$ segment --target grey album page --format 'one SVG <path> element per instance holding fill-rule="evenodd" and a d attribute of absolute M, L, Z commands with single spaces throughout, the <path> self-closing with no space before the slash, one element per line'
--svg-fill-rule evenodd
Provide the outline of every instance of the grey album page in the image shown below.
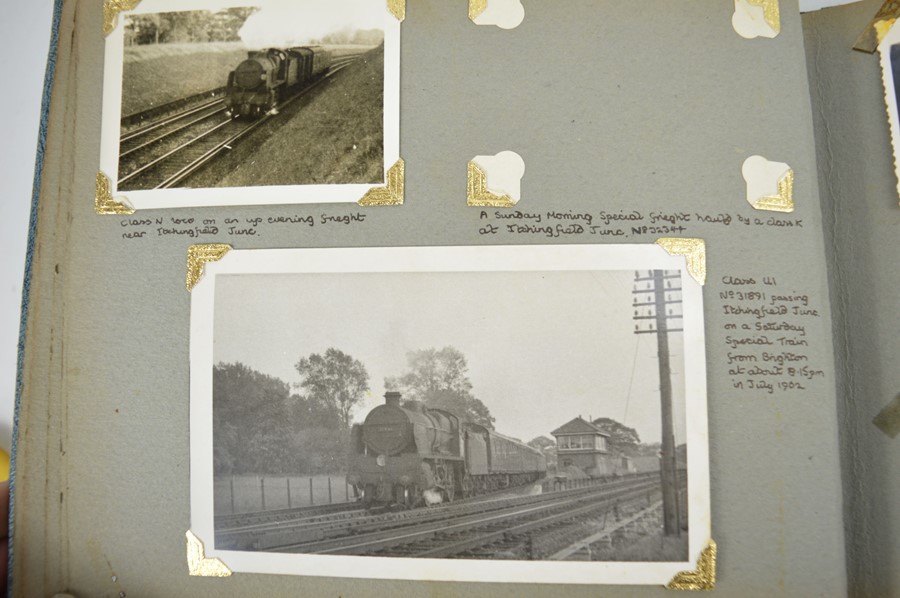
<path fill-rule="evenodd" d="M 199 301 L 186 287 L 188 249 L 196 244 L 228 244 L 232 249 L 194 290 L 205 293 L 257 250 L 295 249 L 289 270 L 304 273 L 326 257 L 355 276 L 335 279 L 353 292 L 332 295 L 357 307 L 346 322 L 373 320 L 372 328 L 341 326 L 348 343 L 387 329 L 382 353 L 400 361 L 383 376 L 403 379 L 406 351 L 450 344 L 437 337 L 426 346 L 404 347 L 384 321 L 405 325 L 438 309 L 431 322 L 462 321 L 478 312 L 486 346 L 498 339 L 521 338 L 533 349 L 500 351 L 468 363 L 469 371 L 489 373 L 498 405 L 527 419 L 536 408 L 552 412 L 534 435 L 559 436 L 560 451 L 604 447 L 598 421 L 626 415 L 616 407 L 629 386 L 585 377 L 584 394 L 597 399 L 588 409 L 572 407 L 572 383 L 525 393 L 518 390 L 535 369 L 578 362 L 577 349 L 608 337 L 578 325 L 603 316 L 613 288 L 626 288 L 620 313 L 629 334 L 634 327 L 631 282 L 673 275 L 696 287 L 704 337 L 707 438 L 709 520 L 696 521 L 716 544 L 715 591 L 722 597 L 840 595 L 846 591 L 844 536 L 836 383 L 833 326 L 803 34 L 795 3 L 782 2 L 778 35 L 745 40 L 733 28 L 734 3 L 703 0 L 622 2 L 615 0 L 526 0 L 523 23 L 509 30 L 472 23 L 464 2 L 409 0 L 399 35 L 399 170 L 392 170 L 376 200 L 396 193 L 396 173 L 405 170 L 401 205 L 315 202 L 256 205 L 218 205 L 138 209 L 134 214 L 97 214 L 95 203 L 111 174 L 99 178 L 104 67 L 103 2 L 65 0 L 62 10 L 30 287 L 23 391 L 16 458 L 13 596 L 37 596 L 67 590 L 77 596 L 421 596 L 497 597 L 666 595 L 665 585 L 599 587 L 559 575 L 532 582 L 526 574 L 513 582 L 449 581 L 441 561 L 411 565 L 403 580 L 360 578 L 354 565 L 329 578 L 313 566 L 286 574 L 236 572 L 220 579 L 189 575 L 190 531 L 201 511 L 194 509 L 192 443 L 212 423 L 194 420 L 191 328 Z M 464 248 L 490 245 L 491 266 L 513 285 L 494 294 L 451 291 L 420 307 L 407 295 L 394 301 L 382 287 L 366 296 L 365 268 L 383 267 L 374 254 L 414 267 L 488 269 Z M 636 245 L 654 254 L 650 262 L 618 260 L 630 278 L 596 282 L 566 273 L 539 283 L 507 273 L 525 262 L 562 270 L 582 245 Z M 515 151 L 524 163 L 520 200 L 512 207 L 467 206 L 470 160 Z M 849 269 L 841 286 L 887 310 L 889 255 Z M 755 155 L 769 165 L 785 164 L 774 212 L 750 197 L 741 167 Z M 890 342 L 873 345 L 880 323 L 861 307 L 850 329 L 860 348 L 855 363 L 867 367 L 888 359 Z M 864 261 L 886 246 L 887 225 L 868 211 L 851 240 Z M 887 215 L 889 178 L 884 174 L 881 199 L 863 194 L 862 179 L 844 178 L 837 203 L 881 201 Z M 655 245 L 664 238 L 703 239 L 703 262 L 691 241 L 692 265 Z M 267 348 L 258 338 L 241 346 L 242 313 L 230 303 L 229 346 Z M 395 399 L 380 376 L 370 380 L 366 410 Z M 872 108 L 857 121 L 880 140 L 875 88 L 861 96 Z M 856 105 L 824 114 L 853 139 Z M 277 287 L 300 295 L 306 277 L 254 289 L 252 297 L 269 300 Z M 652 350 L 634 382 L 637 389 L 661 371 Z M 328 351 L 325 345 L 289 355 L 286 372 L 304 370 L 302 358 Z M 245 319 L 278 333 L 296 324 L 265 321 L 263 307 Z M 496 432 L 517 438 L 514 413 L 496 420 Z M 326 273 L 297 305 L 309 305 L 332 281 Z M 619 574 L 632 565 L 623 554 L 598 566 Z M 226 280 L 220 289 L 230 301 L 250 295 Z M 461 275 L 469 289 L 493 289 L 470 272 Z M 826 21 L 819 26 L 836 36 L 854 29 Z M 419 279 L 398 279 L 397 290 L 412 293 Z M 281 388 L 289 396 L 306 392 L 291 378 Z M 890 398 L 885 387 L 865 398 L 873 405 Z M 544 296 L 543 318 L 524 305 Z M 349 476 L 339 477 L 333 495 L 343 497 Z M 711 570 L 692 556 L 685 569 Z M 673 364 L 672 376 L 699 371 Z M 847 66 L 843 82 L 864 76 Z M 540 333 L 553 341 L 538 351 Z M 493 397 L 474 391 L 489 408 Z M 569 261 L 540 261 L 554 253 Z M 865 11 L 851 8 L 861 25 Z M 614 375 L 630 376 L 629 363 Z"/>
<path fill-rule="evenodd" d="M 900 461 L 897 450 L 897 410 L 900 376 L 893 360 L 900 347 L 898 339 L 897 299 L 900 288 L 897 266 L 900 255 L 897 238 L 900 211 L 879 57 L 850 49 L 882 3 L 867 1 L 805 15 L 803 23 L 813 95 L 817 149 L 820 162 L 820 183 L 833 304 L 835 308 L 834 334 L 837 357 L 838 406 L 839 410 L 849 588 L 851 596 L 896 595 L 900 590 L 900 480 L 897 475 Z"/>

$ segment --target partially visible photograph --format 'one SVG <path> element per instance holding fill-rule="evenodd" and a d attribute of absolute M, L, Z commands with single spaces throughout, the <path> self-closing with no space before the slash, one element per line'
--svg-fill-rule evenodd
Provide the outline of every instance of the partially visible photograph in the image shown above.
<path fill-rule="evenodd" d="M 107 43 L 102 169 L 113 183 L 113 193 L 123 195 L 135 208 L 250 203 L 357 201 L 371 188 L 385 185 L 386 170 L 399 158 L 399 24 L 382 3 L 365 0 L 261 0 L 255 5 L 189 10 L 187 6 L 148 0 L 132 13 L 124 13 Z M 252 196 L 234 190 L 253 188 Z"/>
<path fill-rule="evenodd" d="M 894 24 L 883 38 L 878 47 L 881 59 L 882 78 L 887 108 L 888 120 L 891 135 L 898 200 L 900 200 L 900 152 L 900 112 L 898 108 L 900 104 L 900 27 Z"/>
<path fill-rule="evenodd" d="M 521 268 L 534 260 L 486 247 L 481 259 L 445 269 L 456 257 L 453 248 L 435 250 L 434 260 L 417 250 L 421 271 L 391 271 L 410 250 L 387 250 L 372 271 L 360 271 L 353 252 L 334 253 L 333 272 L 318 262 L 324 254 L 285 251 L 286 271 L 262 274 L 228 270 L 228 255 L 216 269 L 211 324 L 212 354 L 192 364 L 210 387 L 195 397 L 196 408 L 210 417 L 211 438 L 192 434 L 193 442 L 211 443 L 211 460 L 191 468 L 212 474 L 201 511 L 213 525 L 207 546 L 232 564 L 253 553 L 274 564 L 308 558 L 368 557 L 371 567 L 360 563 L 359 571 L 386 570 L 385 560 L 482 562 L 487 580 L 503 574 L 497 563 L 542 563 L 551 570 L 555 563 L 599 564 L 613 570 L 625 564 L 689 563 L 692 536 L 704 536 L 702 512 L 706 445 L 696 426 L 706 418 L 695 411 L 703 398 L 690 396 L 702 372 L 702 363 L 685 353 L 702 335 L 702 303 L 694 281 L 659 248 L 659 267 L 625 269 L 593 248 L 595 269 Z M 260 252 L 235 252 L 252 261 Z M 427 572 L 429 567 L 416 563 L 409 571 Z"/>

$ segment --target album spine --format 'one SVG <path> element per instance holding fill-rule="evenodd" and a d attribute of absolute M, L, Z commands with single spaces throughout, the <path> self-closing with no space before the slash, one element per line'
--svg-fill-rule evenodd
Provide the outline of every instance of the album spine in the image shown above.
<path fill-rule="evenodd" d="M 8 573 L 6 595 L 13 596 L 13 565 L 15 552 L 14 535 L 15 490 L 18 440 L 20 431 L 19 420 L 24 382 L 25 352 L 26 333 L 28 320 L 35 249 L 37 243 L 39 198 L 40 197 L 52 91 L 58 54 L 59 36 L 63 5 L 63 0 L 54 0 L 49 47 L 43 85 L 39 126 L 28 229 L 23 280 L 17 355 L 12 444 L 10 456 L 9 501 L 8 525 L 9 531 L 9 544 L 7 569 Z"/>

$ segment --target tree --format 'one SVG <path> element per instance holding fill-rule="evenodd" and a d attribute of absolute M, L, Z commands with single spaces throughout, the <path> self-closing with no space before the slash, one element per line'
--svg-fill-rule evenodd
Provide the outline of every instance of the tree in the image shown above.
<path fill-rule="evenodd" d="M 346 471 L 346 459 L 350 438 L 349 430 L 342 428 L 342 423 L 338 414 L 335 410 L 319 402 L 300 395 L 295 394 L 291 396 L 288 418 L 291 423 L 292 435 L 292 448 L 296 465 L 294 474 L 334 474 Z"/>
<path fill-rule="evenodd" d="M 133 44 L 194 43 L 212 41 L 240 41 L 239 31 L 245 22 L 259 8 L 249 7 L 228 8 L 215 13 L 206 10 L 157 13 L 141 15 L 129 15 L 125 21 L 126 36 Z"/>
<path fill-rule="evenodd" d="M 214 14 L 210 20 L 209 31 L 209 35 L 210 41 L 240 41 L 240 37 L 239 32 L 248 18 L 260 9 L 256 7 L 236 7 L 223 10 Z"/>
<path fill-rule="evenodd" d="M 324 355 L 314 354 L 300 359 L 295 366 L 303 379 L 298 387 L 306 391 L 305 399 L 311 402 L 310 409 L 320 414 L 328 424 L 329 414 L 332 420 L 337 422 L 339 428 L 349 429 L 352 411 L 355 406 L 361 402 L 364 395 L 369 389 L 367 371 L 361 362 L 334 348 L 328 348 Z"/>
<path fill-rule="evenodd" d="M 287 475 L 335 474 L 346 471 L 346 455 L 350 431 L 343 427 L 338 411 L 314 399 L 290 393 L 290 385 L 277 378 L 263 374 L 240 363 L 220 364 L 213 368 L 213 427 L 214 471 L 216 476 L 256 474 Z"/>
<path fill-rule="evenodd" d="M 472 394 L 472 385 L 468 377 L 468 367 L 465 357 L 459 350 L 449 346 L 438 350 L 433 348 L 407 352 L 408 372 L 399 377 L 385 379 L 385 389 L 401 391 L 407 400 L 417 400 L 430 407 L 444 409 L 453 413 L 467 421 L 492 428 L 495 420 L 486 406 Z"/>
<path fill-rule="evenodd" d="M 600 418 L 593 421 L 592 423 L 604 432 L 610 435 L 608 442 L 608 449 L 611 454 L 616 454 L 620 453 L 630 456 L 637 456 L 639 452 L 640 439 L 638 434 L 635 430 L 609 418 Z"/>
<path fill-rule="evenodd" d="M 145 15 L 131 15 L 126 18 L 125 32 L 126 38 L 135 44 L 140 45 L 159 43 L 161 20 L 159 14 L 149 14 Z"/>
<path fill-rule="evenodd" d="M 636 456 L 659 456 L 661 452 L 661 442 L 655 442 L 653 443 L 648 443 L 642 444 L 638 447 Z"/>
<path fill-rule="evenodd" d="M 545 456 L 548 469 L 554 471 L 557 466 L 557 451 L 556 442 L 546 436 L 540 436 L 533 439 L 526 444 L 529 446 L 538 449 Z"/>
<path fill-rule="evenodd" d="M 486 406 L 469 392 L 460 392 L 443 389 L 438 389 L 424 394 L 420 400 L 426 405 L 432 408 L 445 410 L 457 415 L 466 421 L 479 424 L 492 429 L 494 420 Z"/>
<path fill-rule="evenodd" d="M 217 475 L 253 473 L 278 473 L 291 466 L 292 454 L 290 443 L 291 428 L 287 416 L 288 411 L 289 385 L 279 379 L 260 373 L 240 363 L 226 364 L 220 363 L 213 368 L 213 427 L 214 469 Z"/>

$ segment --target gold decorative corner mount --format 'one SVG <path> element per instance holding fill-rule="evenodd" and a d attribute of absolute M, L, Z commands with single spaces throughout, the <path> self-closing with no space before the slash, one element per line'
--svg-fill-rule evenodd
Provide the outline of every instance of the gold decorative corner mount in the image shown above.
<path fill-rule="evenodd" d="M 487 9 L 488 0 L 469 0 L 468 9 L 468 13 L 469 19 L 473 21 Z"/>
<path fill-rule="evenodd" d="M 900 18 L 900 1 L 896 0 L 885 0 L 881 7 L 859 36 L 854 44 L 853 49 L 871 54 L 877 50 L 878 46 L 892 26 L 896 19 Z"/>
<path fill-rule="evenodd" d="M 232 248 L 229 244 L 199 244 L 188 247 L 186 287 L 190 293 L 203 276 L 205 264 L 221 260 Z"/>
<path fill-rule="evenodd" d="M 896 438 L 900 433 L 900 395 L 897 395 L 892 401 L 879 412 L 873 420 L 874 425 L 890 438 Z"/>
<path fill-rule="evenodd" d="M 794 178 L 794 172 L 792 168 L 778 180 L 778 192 L 776 195 L 760 197 L 752 206 L 758 210 L 763 210 L 783 212 L 794 212 L 793 194 Z"/>
<path fill-rule="evenodd" d="M 110 179 L 102 172 L 98 172 L 96 176 L 95 207 L 95 213 L 103 215 L 129 215 L 135 212 L 133 208 L 124 203 L 115 200 L 112 195 L 112 184 Z"/>
<path fill-rule="evenodd" d="M 394 16 L 397 20 L 401 22 L 405 19 L 406 5 L 406 0 L 387 0 L 388 9 Z"/>
<path fill-rule="evenodd" d="M 656 243 L 672 256 L 685 256 L 687 264 L 687 269 L 690 274 L 701 286 L 705 285 L 707 272 L 706 267 L 706 257 L 705 240 L 696 238 L 659 238 Z"/>
<path fill-rule="evenodd" d="M 116 27 L 118 23 L 118 14 L 123 11 L 132 10 L 137 7 L 141 0 L 104 0 L 103 9 L 103 29 L 104 35 L 109 35 Z"/>
<path fill-rule="evenodd" d="M 486 174 L 482 168 L 477 165 L 473 160 L 468 163 L 468 178 L 467 205 L 470 207 L 491 207 L 506 208 L 513 207 L 517 204 L 507 195 L 497 195 L 487 190 L 487 179 Z"/>
<path fill-rule="evenodd" d="M 189 529 L 186 533 L 187 549 L 187 559 L 190 576 L 211 577 L 227 577 L 232 575 L 231 570 L 218 558 L 206 558 L 203 542 Z"/>
<path fill-rule="evenodd" d="M 384 187 L 378 187 L 370 189 L 357 203 L 361 206 L 365 207 L 376 206 L 391 206 L 402 205 L 404 201 L 405 164 L 402 157 L 387 171 L 387 185 Z"/>
<path fill-rule="evenodd" d="M 716 578 L 716 568 L 717 546 L 714 540 L 710 539 L 708 545 L 702 552 L 697 563 L 697 569 L 694 571 L 684 571 L 677 574 L 667 585 L 667 589 L 676 590 L 709 591 L 714 589 Z"/>
<path fill-rule="evenodd" d="M 780 33 L 780 13 L 779 0 L 745 0 L 751 5 L 762 7 L 764 12 L 764 17 L 767 23 L 776 34 Z"/>
<path fill-rule="evenodd" d="M 882 42 L 896 21 L 896 17 L 883 20 L 879 20 L 873 24 L 876 40 L 879 45 Z"/>

